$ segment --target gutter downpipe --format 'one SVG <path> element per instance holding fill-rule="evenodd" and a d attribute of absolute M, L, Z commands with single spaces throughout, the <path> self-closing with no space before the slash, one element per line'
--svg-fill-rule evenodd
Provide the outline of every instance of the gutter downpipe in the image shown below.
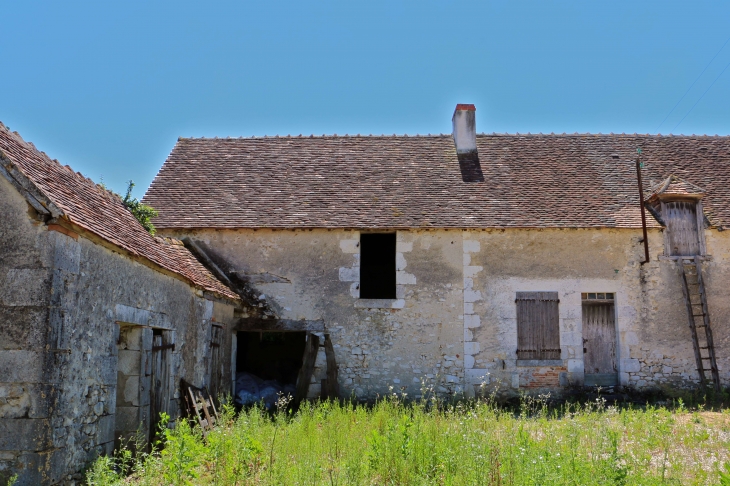
<path fill-rule="evenodd" d="M 645 261 L 640 262 L 642 265 L 650 261 L 646 220 L 643 196 L 643 187 L 641 173 L 641 167 L 640 160 L 641 150 L 639 147 L 637 150 L 638 155 L 636 161 L 636 167 L 638 186 L 639 201 L 640 207 L 642 225 L 643 235 L 643 239 L 645 254 Z"/>

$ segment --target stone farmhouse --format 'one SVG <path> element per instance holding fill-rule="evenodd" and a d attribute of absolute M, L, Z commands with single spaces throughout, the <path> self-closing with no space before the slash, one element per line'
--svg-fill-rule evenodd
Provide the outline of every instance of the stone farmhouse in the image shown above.
<path fill-rule="evenodd" d="M 293 390 L 295 398 L 338 397 L 368 401 L 396 390 L 416 399 L 428 391 L 445 396 L 473 396 L 481 393 L 562 392 L 579 386 L 622 386 L 640 390 L 677 390 L 730 385 L 730 237 L 724 230 L 730 223 L 730 137 L 705 136 L 476 134 L 474 105 L 456 105 L 452 134 L 419 136 L 298 136 L 228 139 L 180 138 L 143 199 L 159 211 L 156 238 L 145 231 L 116 195 L 46 156 L 0 123 L 0 481 L 18 472 L 21 484 L 53 484 L 71 479 L 96 455 L 106 453 L 138 430 L 148 438 L 163 410 L 177 420 L 183 408 L 181 382 L 241 398 L 252 387 L 278 386 Z"/>
<path fill-rule="evenodd" d="M 52 484 L 71 481 L 97 455 L 110 453 L 115 445 L 139 431 L 148 439 L 162 411 L 176 419 L 180 413 L 180 379 L 199 387 L 229 391 L 231 381 L 230 338 L 236 310 L 241 307 L 241 298 L 207 271 L 179 241 L 151 236 L 126 209 L 118 197 L 43 154 L 0 123 L 0 485 L 15 473 L 22 485 Z"/>
<path fill-rule="evenodd" d="M 452 134 L 419 136 L 296 136 L 230 139 L 180 138 L 143 199 L 161 212 L 155 223 L 163 235 L 190 241 L 231 281 L 246 288 L 268 315 L 242 315 L 237 325 L 237 372 L 274 368 L 294 349 L 304 349 L 307 333 L 325 333 L 333 351 L 329 357 L 320 352 L 309 392 L 368 400 L 389 392 L 391 386 L 417 398 L 425 387 L 441 394 L 474 394 L 497 386 L 502 394 L 534 389 L 559 391 L 577 385 L 628 386 L 638 389 L 672 389 L 727 385 L 730 380 L 730 300 L 730 236 L 724 230 L 730 222 L 730 138 L 705 136 L 476 134 L 474 105 L 456 105 Z M 272 331 L 289 331 L 278 349 L 262 338 Z M 646 214 L 646 247 L 641 214 Z"/>

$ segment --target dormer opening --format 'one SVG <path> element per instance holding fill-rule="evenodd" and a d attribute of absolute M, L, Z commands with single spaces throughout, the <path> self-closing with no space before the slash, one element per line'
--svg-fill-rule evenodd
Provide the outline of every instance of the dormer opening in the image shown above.
<path fill-rule="evenodd" d="M 702 206 L 702 199 L 705 194 L 704 190 L 675 176 L 671 175 L 659 184 L 650 189 L 650 195 L 646 202 L 661 218 L 661 222 L 665 227 L 664 235 L 665 255 L 672 257 L 693 257 L 697 255 L 705 255 L 704 232 L 705 227 Z"/>

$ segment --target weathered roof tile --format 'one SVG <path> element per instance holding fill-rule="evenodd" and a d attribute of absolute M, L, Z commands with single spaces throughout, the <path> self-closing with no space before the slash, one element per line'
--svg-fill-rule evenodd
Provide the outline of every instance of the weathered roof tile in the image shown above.
<path fill-rule="evenodd" d="M 240 297 L 214 277 L 180 242 L 152 237 L 125 207 L 119 197 L 100 187 L 89 179 L 74 171 L 68 166 L 62 166 L 10 131 L 0 122 L 0 158 L 4 164 L 11 164 L 33 183 L 49 200 L 59 208 L 70 222 L 133 254 L 138 255 L 167 270 L 180 275 L 197 287 L 237 301 Z"/>
<path fill-rule="evenodd" d="M 636 148 L 641 147 L 645 190 L 673 174 L 707 189 L 704 206 L 712 216 L 713 225 L 730 224 L 730 137 L 622 135 L 481 135 L 476 135 L 479 159 L 484 182 L 464 182 L 451 136 L 333 136 L 296 138 L 196 139 L 180 138 L 143 199 L 161 212 L 155 223 L 159 228 L 338 228 L 496 228 L 603 227 L 636 228 L 641 226 L 635 168 Z"/>

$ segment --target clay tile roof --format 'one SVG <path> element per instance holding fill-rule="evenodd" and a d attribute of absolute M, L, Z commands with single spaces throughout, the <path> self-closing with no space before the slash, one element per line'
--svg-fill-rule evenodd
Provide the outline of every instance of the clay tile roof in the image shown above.
<path fill-rule="evenodd" d="M 458 159 L 451 136 L 334 136 L 297 138 L 179 139 L 143 200 L 161 212 L 155 223 L 159 228 L 424 228 L 523 228 L 598 227 L 639 228 L 641 224 L 635 162 L 638 147 L 642 148 L 644 192 L 673 174 L 707 189 L 703 204 L 713 225 L 730 225 L 730 137 L 574 134 L 568 135 L 477 135 L 478 168 Z M 466 179 L 462 173 L 467 165 L 472 174 L 481 170 L 482 178 Z"/>
<path fill-rule="evenodd" d="M 0 162 L 8 171 L 11 166 L 19 171 L 33 183 L 38 190 L 63 212 L 62 217 L 79 227 L 136 256 L 146 259 L 168 271 L 178 274 L 197 287 L 234 300 L 240 297 L 219 281 L 177 240 L 156 238 L 149 234 L 123 205 L 119 197 L 100 187 L 92 181 L 51 159 L 32 145 L 23 141 L 19 135 L 12 133 L 0 122 Z"/>

